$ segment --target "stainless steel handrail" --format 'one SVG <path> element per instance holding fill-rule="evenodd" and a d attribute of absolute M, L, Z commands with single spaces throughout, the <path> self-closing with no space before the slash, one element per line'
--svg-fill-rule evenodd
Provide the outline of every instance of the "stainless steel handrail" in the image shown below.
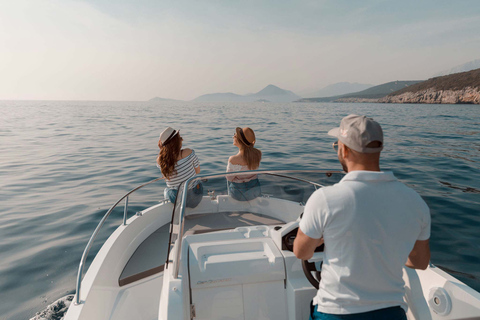
<path fill-rule="evenodd" d="M 184 187 L 181 204 L 179 222 L 179 233 L 177 239 L 179 242 L 176 249 L 174 279 L 178 278 L 179 268 L 179 264 L 181 252 L 182 239 L 184 231 L 184 222 L 185 216 L 184 212 L 186 207 L 186 196 L 190 182 L 194 180 L 199 180 L 209 178 L 214 178 L 225 177 L 227 173 L 221 173 L 223 174 L 211 175 L 203 175 L 197 176 L 190 178 L 184 182 Z M 314 185 L 316 189 L 316 187 L 324 187 L 323 185 L 310 181 L 296 177 L 286 176 L 283 174 L 294 173 L 323 173 L 327 175 L 334 173 L 344 173 L 346 172 L 335 170 L 292 170 L 270 171 L 263 171 L 249 170 L 251 171 L 229 172 L 228 175 L 243 174 L 253 173 L 258 174 L 263 174 L 275 176 L 284 177 L 291 179 L 308 183 Z"/>
<path fill-rule="evenodd" d="M 76 299 L 74 303 L 78 305 L 81 301 L 80 300 L 81 282 L 83 274 L 83 270 L 85 263 L 86 259 L 95 239 L 104 223 L 110 214 L 117 205 L 124 199 L 126 199 L 125 204 L 123 220 L 123 225 L 126 225 L 127 216 L 128 208 L 128 197 L 129 195 L 145 186 L 157 181 L 165 179 L 161 177 L 143 184 L 133 189 L 120 198 L 107 212 L 97 226 L 95 230 L 90 238 L 84 251 L 80 262 L 79 267 L 77 278 L 76 287 Z"/>

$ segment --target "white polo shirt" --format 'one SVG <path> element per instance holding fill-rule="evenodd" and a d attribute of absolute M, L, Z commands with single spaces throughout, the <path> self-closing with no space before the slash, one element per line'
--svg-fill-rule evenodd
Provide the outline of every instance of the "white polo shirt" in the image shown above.
<path fill-rule="evenodd" d="M 299 228 L 308 236 L 316 239 L 324 237 L 325 245 L 324 262 L 322 267 L 320 288 L 313 302 L 321 313 L 344 314 L 358 313 L 396 306 L 400 306 L 407 311 L 407 306 L 403 299 L 404 294 L 403 267 L 416 241 L 430 239 L 430 214 L 428 206 L 416 192 L 397 180 L 391 172 L 355 171 L 349 173 L 336 185 L 319 189 L 307 201 Z"/>

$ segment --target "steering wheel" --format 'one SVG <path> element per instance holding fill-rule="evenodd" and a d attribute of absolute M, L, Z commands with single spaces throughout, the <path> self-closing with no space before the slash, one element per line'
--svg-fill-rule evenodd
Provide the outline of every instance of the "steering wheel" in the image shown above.
<path fill-rule="evenodd" d="M 321 271 L 317 270 L 314 262 L 310 262 L 307 260 L 302 260 L 302 267 L 305 275 L 307 279 L 312 285 L 314 287 L 318 290 L 319 289 L 319 285 L 321 278 Z M 311 273 L 314 272 L 315 276 Z"/>

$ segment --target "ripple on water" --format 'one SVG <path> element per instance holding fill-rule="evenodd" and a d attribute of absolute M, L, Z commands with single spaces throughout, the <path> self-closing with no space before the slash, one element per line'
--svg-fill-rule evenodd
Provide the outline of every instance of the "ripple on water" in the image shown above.
<path fill-rule="evenodd" d="M 478 106 L 349 104 L 210 103 L 206 104 L 174 102 L 156 103 L 112 102 L 0 102 L 0 157 L 0 200 L 0 275 L 0 292 L 0 317 L 12 320 L 28 319 L 41 310 L 36 319 L 48 314 L 51 319 L 59 319 L 61 313 L 48 313 L 54 309 L 63 310 L 62 304 L 55 301 L 74 290 L 79 259 L 92 232 L 111 205 L 133 187 L 161 176 L 154 162 L 158 154 L 158 136 L 166 126 L 181 129 L 185 147 L 194 149 L 201 162 L 202 175 L 225 171 L 227 159 L 238 151 L 231 141 L 236 126 L 249 126 L 255 130 L 257 141 L 256 146 L 264 153 L 260 169 L 341 169 L 331 145 L 335 139 L 327 135 L 328 130 L 338 126 L 340 119 L 350 113 L 371 115 L 383 125 L 385 137 L 385 148 L 382 158 L 382 167 L 393 171 L 398 178 L 419 192 L 430 207 L 432 216 L 432 262 L 450 270 L 462 281 L 480 291 L 479 269 L 480 245 L 479 225 L 480 155 Z M 163 198 L 164 181 L 130 198 L 130 215 Z M 121 222 L 124 210 L 122 203 L 111 215 L 102 229 L 87 261 L 91 262 L 102 243 Z"/>

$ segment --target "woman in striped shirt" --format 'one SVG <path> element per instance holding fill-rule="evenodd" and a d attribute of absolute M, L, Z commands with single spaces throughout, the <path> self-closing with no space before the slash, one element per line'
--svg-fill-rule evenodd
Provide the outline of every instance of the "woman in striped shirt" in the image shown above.
<path fill-rule="evenodd" d="M 179 131 L 172 129 L 170 126 L 161 133 L 158 144 L 160 151 L 157 160 L 157 166 L 161 171 L 166 181 L 167 187 L 164 192 L 165 198 L 169 198 L 170 202 L 175 203 L 179 186 L 188 179 L 196 176 L 200 171 L 199 161 L 193 149 L 181 149 L 183 138 L 179 135 Z M 186 207 L 196 207 L 201 201 L 203 194 L 203 185 L 198 181 L 193 181 L 188 187 Z"/>

